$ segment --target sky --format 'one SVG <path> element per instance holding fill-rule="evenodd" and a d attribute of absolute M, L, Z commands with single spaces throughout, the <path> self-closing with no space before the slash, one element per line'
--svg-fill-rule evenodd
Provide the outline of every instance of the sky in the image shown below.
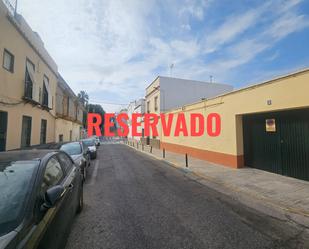
<path fill-rule="evenodd" d="M 242 87 L 301 69 L 309 66 L 309 0 L 303 0 L 179 0 L 18 0 L 18 12 L 23 15 L 34 31 L 37 31 L 44 42 L 46 48 L 57 63 L 59 71 L 74 91 L 86 90 L 90 97 L 90 102 L 100 104 L 108 112 L 117 111 L 132 101 L 145 95 L 145 89 L 158 75 L 205 81 L 209 81 L 212 75 L 214 82 L 232 84 L 236 89 Z M 170 64 L 175 65 L 171 70 Z"/>

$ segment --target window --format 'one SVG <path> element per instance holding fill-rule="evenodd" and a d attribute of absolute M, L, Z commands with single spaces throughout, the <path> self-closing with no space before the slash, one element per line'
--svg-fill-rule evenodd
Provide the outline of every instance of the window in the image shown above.
<path fill-rule="evenodd" d="M 21 140 L 21 147 L 29 147 L 31 144 L 31 134 L 32 122 L 32 118 L 27 116 L 23 116 L 22 123 Z"/>
<path fill-rule="evenodd" d="M 49 105 L 49 92 L 48 94 L 49 88 L 49 81 L 48 77 L 44 75 L 43 80 L 43 90 L 42 105 L 48 107 Z"/>
<path fill-rule="evenodd" d="M 59 137 L 59 142 L 63 142 L 63 134 L 60 134 Z"/>
<path fill-rule="evenodd" d="M 158 109 L 158 97 L 157 95 L 154 99 L 154 108 L 156 112 Z"/>
<path fill-rule="evenodd" d="M 8 51 L 9 50 L 4 49 L 3 56 L 3 68 L 12 73 L 14 72 L 14 55 Z"/>
<path fill-rule="evenodd" d="M 33 98 L 33 91 L 34 77 L 35 67 L 33 63 L 29 60 L 27 58 L 26 63 L 25 81 L 25 97 L 31 99 Z"/>
<path fill-rule="evenodd" d="M 147 104 L 147 113 L 150 113 L 150 101 L 148 101 Z"/>
<path fill-rule="evenodd" d="M 66 172 L 69 173 L 73 167 L 72 160 L 71 162 L 70 158 L 63 153 L 59 153 L 58 156 L 59 160 L 61 163 Z"/>
<path fill-rule="evenodd" d="M 47 120 L 43 119 L 41 121 L 41 125 L 40 140 L 40 144 L 44 144 L 46 143 L 46 139 L 47 125 Z"/>
<path fill-rule="evenodd" d="M 28 203 L 29 198 L 29 194 L 32 190 L 33 184 L 37 170 L 36 171 L 38 162 L 34 161 L 25 161 L 21 162 L 17 160 L 17 158 L 10 158 L 12 159 L 1 161 L 0 164 L 0 198 L 1 202 L 0 207 L 1 207 L 0 218 L 0 236 L 8 233 L 14 230 L 22 221 L 24 217 L 25 209 L 25 204 Z"/>
<path fill-rule="evenodd" d="M 39 87 L 39 102 L 42 103 L 42 89 L 43 88 Z"/>
<path fill-rule="evenodd" d="M 67 143 L 61 146 L 60 149 L 60 150 L 64 151 L 68 154 L 72 156 L 73 155 L 78 155 L 82 154 L 82 147 L 80 143 L 78 142 L 74 142 L 70 143 Z"/>
<path fill-rule="evenodd" d="M 60 183 L 64 175 L 60 164 L 59 161 L 52 157 L 47 163 L 45 170 L 45 171 L 42 184 L 41 186 L 43 194 L 44 193 L 45 193 L 47 189 Z"/>

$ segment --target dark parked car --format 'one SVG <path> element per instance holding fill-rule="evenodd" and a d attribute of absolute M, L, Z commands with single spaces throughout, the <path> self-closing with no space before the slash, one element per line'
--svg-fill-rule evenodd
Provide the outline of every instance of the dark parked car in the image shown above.
<path fill-rule="evenodd" d="M 86 149 L 87 150 L 88 150 L 90 154 L 90 158 L 93 159 L 95 159 L 97 156 L 97 150 L 95 142 L 95 139 L 93 138 L 87 138 L 89 139 L 85 139 L 81 140 L 81 141 L 83 145 Z"/>
<path fill-rule="evenodd" d="M 57 248 L 64 248 L 70 227 L 75 214 L 81 211 L 83 207 L 83 185 L 82 176 L 80 170 L 66 153 L 61 151 L 31 150 L 26 151 L 0 152 L 0 249 L 23 248 L 42 248 L 46 249 Z"/>
<path fill-rule="evenodd" d="M 63 144 L 60 148 L 60 150 L 64 151 L 71 156 L 71 157 L 77 166 L 78 165 L 81 169 L 84 181 L 86 180 L 87 172 L 87 167 L 90 166 L 90 152 L 86 149 L 84 147 L 81 142 L 71 142 L 69 143 Z"/>

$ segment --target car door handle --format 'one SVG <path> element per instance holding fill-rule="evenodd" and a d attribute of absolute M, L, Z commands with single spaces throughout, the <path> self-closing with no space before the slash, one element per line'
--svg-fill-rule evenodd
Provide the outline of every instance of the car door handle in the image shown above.
<path fill-rule="evenodd" d="M 72 190 L 74 186 L 71 182 L 71 184 L 69 184 L 68 189 L 71 190 Z"/>

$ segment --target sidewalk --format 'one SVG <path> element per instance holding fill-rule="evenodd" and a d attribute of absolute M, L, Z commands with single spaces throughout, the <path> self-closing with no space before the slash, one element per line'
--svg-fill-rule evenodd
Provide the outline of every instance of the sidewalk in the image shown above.
<path fill-rule="evenodd" d="M 266 214 L 282 220 L 292 221 L 309 229 L 309 182 L 304 181 L 271 173 L 264 171 L 251 168 L 235 169 L 230 168 L 194 158 L 188 156 L 188 168 L 185 164 L 185 155 L 175 153 L 166 151 L 164 160 L 162 150 L 152 148 L 152 153 L 150 153 L 151 148 L 145 145 L 143 152 L 140 144 L 138 150 L 135 143 L 135 147 L 131 147 L 144 153 L 154 157 L 182 170 L 191 178 L 233 198 L 248 206 Z"/>

